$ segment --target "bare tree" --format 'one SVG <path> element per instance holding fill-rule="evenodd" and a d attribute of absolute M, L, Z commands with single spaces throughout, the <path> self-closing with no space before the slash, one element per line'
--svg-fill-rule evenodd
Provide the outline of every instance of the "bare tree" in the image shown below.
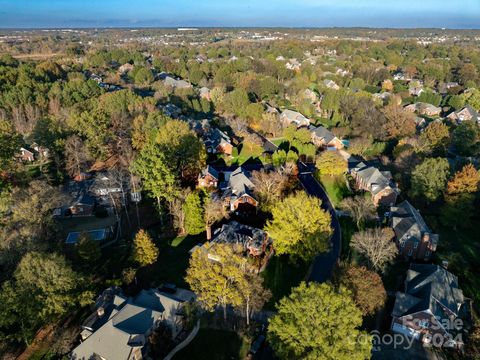
<path fill-rule="evenodd" d="M 396 245 L 393 240 L 394 234 L 393 230 L 389 228 L 374 228 L 372 229 L 368 229 L 354 234 L 351 241 L 351 246 L 360 253 L 367 257 L 373 268 L 378 271 L 383 271 L 386 264 L 393 260 L 396 256 L 398 251 Z"/>
<path fill-rule="evenodd" d="M 207 198 L 205 205 L 205 210 L 204 214 L 205 222 L 206 226 L 207 240 L 211 240 L 212 234 L 211 228 L 214 223 L 223 219 L 230 217 L 223 202 L 220 198 Z"/>
<path fill-rule="evenodd" d="M 347 211 L 354 220 L 359 228 L 367 221 L 374 219 L 376 213 L 376 209 L 372 201 L 363 196 L 352 197 L 346 198 L 342 201 L 340 205 L 341 209 Z"/>
<path fill-rule="evenodd" d="M 66 170 L 71 177 L 74 177 L 79 175 L 87 170 L 90 157 L 82 139 L 75 135 L 71 135 L 73 136 L 68 137 L 65 143 Z"/>
<path fill-rule="evenodd" d="M 276 170 L 268 172 L 264 170 L 252 172 L 252 181 L 255 187 L 254 190 L 259 198 L 261 204 L 267 208 L 273 204 L 282 197 L 287 188 L 289 181 L 287 174 L 280 170 Z"/>
<path fill-rule="evenodd" d="M 173 225 L 175 229 L 177 229 L 180 235 L 184 234 L 186 232 L 185 225 L 185 213 L 184 208 L 185 200 L 188 195 L 191 191 L 189 188 L 181 192 L 180 196 L 179 196 L 169 203 L 169 211 L 173 218 Z"/>

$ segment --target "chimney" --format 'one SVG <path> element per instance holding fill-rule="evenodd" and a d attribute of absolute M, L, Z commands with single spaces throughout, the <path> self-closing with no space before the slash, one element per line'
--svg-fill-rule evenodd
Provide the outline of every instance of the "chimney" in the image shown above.
<path fill-rule="evenodd" d="M 426 232 L 423 234 L 422 241 L 423 242 L 425 243 L 430 241 L 430 234 L 427 232 Z"/>
<path fill-rule="evenodd" d="M 442 267 L 446 269 L 448 269 L 449 262 L 446 260 L 442 260 Z"/>
<path fill-rule="evenodd" d="M 103 307 L 99 307 L 97 310 L 97 315 L 100 319 L 101 318 L 104 316 L 104 309 Z"/>

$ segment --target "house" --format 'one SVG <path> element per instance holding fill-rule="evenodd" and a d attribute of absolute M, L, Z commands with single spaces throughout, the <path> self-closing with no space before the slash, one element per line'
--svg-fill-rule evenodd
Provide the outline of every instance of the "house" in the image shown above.
<path fill-rule="evenodd" d="M 301 67 L 301 63 L 298 62 L 297 59 L 293 58 L 295 59 L 290 59 L 285 65 L 286 68 L 290 70 L 299 71 Z"/>
<path fill-rule="evenodd" d="M 312 141 L 317 147 L 328 148 L 343 149 L 344 145 L 341 140 L 340 140 L 331 132 L 323 126 L 316 127 L 312 125 L 308 127 L 312 136 Z"/>
<path fill-rule="evenodd" d="M 335 90 L 339 90 L 341 88 L 332 80 L 327 79 L 323 80 L 323 83 L 327 88 Z"/>
<path fill-rule="evenodd" d="M 185 81 L 186 80 L 178 79 L 178 80 L 168 75 L 166 75 L 163 80 L 165 85 L 172 88 L 177 89 L 184 89 L 191 88 L 192 86 L 189 82 Z"/>
<path fill-rule="evenodd" d="M 375 206 L 393 206 L 400 191 L 393 180 L 390 171 L 381 171 L 374 166 L 369 165 L 353 157 L 349 157 L 348 162 L 349 172 L 355 180 L 358 188 L 370 192 L 372 196 L 372 200 Z"/>
<path fill-rule="evenodd" d="M 32 162 L 35 160 L 34 153 L 31 151 L 23 147 L 21 147 L 19 152 L 18 157 L 21 161 L 26 162 Z"/>
<path fill-rule="evenodd" d="M 441 345 L 449 347 L 459 347 L 463 344 L 456 335 L 456 319 L 462 320 L 468 312 L 468 302 L 458 284 L 458 278 L 444 268 L 437 265 L 423 264 L 411 264 L 406 276 L 404 287 L 404 292 L 397 292 L 394 307 L 392 313 L 392 319 L 391 330 L 427 344 Z"/>
<path fill-rule="evenodd" d="M 410 76 L 407 75 L 403 72 L 400 71 L 393 74 L 393 79 L 396 81 L 410 81 L 412 80 Z"/>
<path fill-rule="evenodd" d="M 449 114 L 447 117 L 448 118 L 459 123 L 466 121 L 472 120 L 480 124 L 480 114 L 474 109 L 469 105 L 468 105 L 459 110 L 460 111 L 455 111 Z"/>
<path fill-rule="evenodd" d="M 410 86 L 409 89 L 409 95 L 412 96 L 420 96 L 423 91 L 424 93 L 424 89 L 420 86 L 419 85 L 415 86 Z"/>
<path fill-rule="evenodd" d="M 240 245 L 246 253 L 252 256 L 261 256 L 266 253 L 267 249 L 271 247 L 272 241 L 266 232 L 260 229 L 239 223 L 235 221 L 230 221 L 214 232 L 212 242 L 217 243 L 222 243 L 236 245 Z"/>
<path fill-rule="evenodd" d="M 249 212 L 256 211 L 258 204 L 258 202 L 253 193 L 254 185 L 250 179 L 250 172 L 239 166 L 237 169 L 230 173 L 225 173 L 227 184 L 223 197 L 231 212 Z"/>
<path fill-rule="evenodd" d="M 400 254 L 407 258 L 418 260 L 429 260 L 437 247 L 439 235 L 433 233 L 426 224 L 419 212 L 407 200 L 396 206 L 390 208 L 390 222 L 395 234 L 397 246 Z"/>
<path fill-rule="evenodd" d="M 124 74 L 129 72 L 133 70 L 134 66 L 134 65 L 129 63 L 125 63 L 119 67 L 118 71 L 120 74 Z"/>
<path fill-rule="evenodd" d="M 405 110 L 409 112 L 416 112 L 422 115 L 428 116 L 430 117 L 440 115 L 442 109 L 431 104 L 422 102 L 416 102 L 418 103 L 411 104 L 404 107 Z"/>
<path fill-rule="evenodd" d="M 199 187 L 208 188 L 217 188 L 219 183 L 219 174 L 217 170 L 213 167 L 209 165 L 204 169 L 203 169 L 199 175 L 198 181 L 198 185 Z"/>
<path fill-rule="evenodd" d="M 280 119 L 285 126 L 287 126 L 293 123 L 298 127 L 305 126 L 309 126 L 310 122 L 310 120 L 300 113 L 292 110 L 286 109 L 280 115 Z"/>
<path fill-rule="evenodd" d="M 37 153 L 39 158 L 41 159 L 45 159 L 48 158 L 49 154 L 49 150 L 35 142 L 31 144 L 31 148 Z"/>
<path fill-rule="evenodd" d="M 137 360 L 145 358 L 149 337 L 163 321 L 172 331 L 172 337 L 176 337 L 183 327 L 184 318 L 183 309 L 184 303 L 195 300 L 195 296 L 191 291 L 177 288 L 173 294 L 162 292 L 156 289 L 142 290 L 137 296 L 128 298 L 122 294 L 121 290 L 117 288 L 110 288 L 105 291 L 97 301 L 95 312 L 87 318 L 82 327 L 82 342 L 70 353 L 70 359 L 77 360 L 103 359 L 110 360 Z"/>
<path fill-rule="evenodd" d="M 228 135 L 217 128 L 214 128 L 205 135 L 204 142 L 208 153 L 214 154 L 221 153 L 231 156 L 232 155 L 233 147 L 230 137 Z"/>
<path fill-rule="evenodd" d="M 199 90 L 199 94 L 200 98 L 205 99 L 209 101 L 211 101 L 211 90 L 207 87 L 201 87 Z"/>
<path fill-rule="evenodd" d="M 81 191 L 78 195 L 78 197 L 74 199 L 70 205 L 63 211 L 63 216 L 92 216 L 95 206 L 96 201 L 94 197 L 85 192 Z"/>
<path fill-rule="evenodd" d="M 169 117 L 176 118 L 180 117 L 180 116 L 182 113 L 182 109 L 175 105 L 171 103 L 167 103 L 167 104 L 158 106 L 161 111 L 166 115 Z"/>

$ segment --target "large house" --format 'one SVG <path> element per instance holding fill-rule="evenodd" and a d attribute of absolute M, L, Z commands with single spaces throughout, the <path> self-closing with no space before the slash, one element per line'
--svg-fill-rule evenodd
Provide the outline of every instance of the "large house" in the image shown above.
<path fill-rule="evenodd" d="M 419 102 L 405 106 L 405 110 L 409 112 L 416 112 L 422 115 L 430 116 L 436 116 L 440 114 L 442 110 L 441 108 L 428 103 Z"/>
<path fill-rule="evenodd" d="M 458 111 L 455 111 L 450 114 L 446 117 L 457 122 L 458 123 L 471 120 L 480 124 L 480 114 L 474 109 L 469 105 L 468 105 Z"/>
<path fill-rule="evenodd" d="M 214 232 L 212 242 L 217 243 L 223 243 L 235 245 L 240 245 L 247 254 L 254 256 L 261 256 L 266 253 L 267 249 L 272 246 L 272 241 L 266 232 L 260 229 L 239 223 L 235 221 L 231 221 L 225 224 Z"/>
<path fill-rule="evenodd" d="M 355 180 L 358 188 L 370 192 L 372 196 L 372 200 L 375 206 L 381 205 L 386 206 L 393 206 L 399 193 L 400 192 L 389 171 L 380 171 L 377 167 L 367 164 L 352 157 L 348 159 L 349 172 Z"/>
<path fill-rule="evenodd" d="M 323 126 L 316 127 L 312 125 L 308 127 L 312 136 L 312 141 L 317 147 L 328 148 L 343 149 L 344 145 L 341 140 L 340 140 L 331 132 Z"/>
<path fill-rule="evenodd" d="M 413 207 L 407 200 L 396 206 L 391 208 L 390 212 L 391 224 L 396 236 L 396 241 L 400 254 L 407 258 L 419 260 L 429 260 L 437 247 L 438 241 L 438 235 L 432 233 L 420 214 L 418 210 Z"/>
<path fill-rule="evenodd" d="M 182 308 L 184 303 L 194 300 L 195 296 L 192 292 L 181 289 L 176 290 L 174 294 L 164 293 L 155 289 L 143 290 L 135 297 L 128 298 L 124 296 L 118 288 L 109 288 L 97 299 L 95 312 L 87 318 L 82 326 L 83 330 L 81 334 L 82 342 L 70 354 L 71 360 L 89 360 L 94 359 L 117 360 L 139 360 L 145 358 L 145 352 L 148 338 L 163 321 L 171 330 L 174 338 L 182 328 L 183 324 Z"/>
<path fill-rule="evenodd" d="M 214 128 L 205 135 L 204 142 L 208 153 L 216 154 L 219 153 L 223 153 L 229 156 L 231 156 L 233 150 L 233 146 L 231 140 L 229 136 L 220 130 L 216 128 Z"/>
<path fill-rule="evenodd" d="M 203 169 L 199 175 L 198 181 L 198 185 L 199 187 L 208 188 L 217 188 L 219 183 L 219 174 L 217 170 L 213 167 L 209 165 L 204 169 Z"/>
<path fill-rule="evenodd" d="M 340 88 L 334 81 L 329 79 L 325 79 L 323 82 L 323 83 L 327 88 L 335 90 L 339 90 Z"/>
<path fill-rule="evenodd" d="M 439 265 L 421 264 L 411 264 L 406 276 L 404 292 L 397 292 L 395 303 L 392 313 L 392 322 L 391 327 L 393 331 L 426 343 L 451 347 L 459 347 L 463 343 L 457 338 L 456 330 L 454 325 L 457 319 L 464 319 L 468 311 L 467 302 L 458 286 L 458 278 Z"/>
<path fill-rule="evenodd" d="M 243 211 L 241 212 L 250 212 L 257 209 L 258 202 L 253 193 L 254 185 L 250 179 L 250 172 L 241 167 L 239 167 L 230 173 L 225 173 L 225 179 L 228 183 L 223 196 L 231 212 Z"/>
<path fill-rule="evenodd" d="M 293 123 L 294 124 L 298 127 L 305 126 L 309 126 L 310 122 L 310 120 L 300 113 L 292 110 L 286 109 L 280 115 L 280 119 L 285 126 L 287 126 Z"/>

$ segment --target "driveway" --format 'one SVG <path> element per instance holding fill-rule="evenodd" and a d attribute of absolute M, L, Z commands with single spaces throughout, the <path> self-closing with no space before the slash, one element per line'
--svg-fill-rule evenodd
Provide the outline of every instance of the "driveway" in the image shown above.
<path fill-rule="evenodd" d="M 308 194 L 316 197 L 322 200 L 322 208 L 331 214 L 332 222 L 333 234 L 331 238 L 331 249 L 326 253 L 318 255 L 313 261 L 306 281 L 324 282 L 330 279 L 333 269 L 340 255 L 341 247 L 341 231 L 339 222 L 334 209 L 325 191 L 312 174 L 315 168 L 313 165 L 307 165 L 299 161 L 299 173 L 298 177 L 304 189 Z"/>

